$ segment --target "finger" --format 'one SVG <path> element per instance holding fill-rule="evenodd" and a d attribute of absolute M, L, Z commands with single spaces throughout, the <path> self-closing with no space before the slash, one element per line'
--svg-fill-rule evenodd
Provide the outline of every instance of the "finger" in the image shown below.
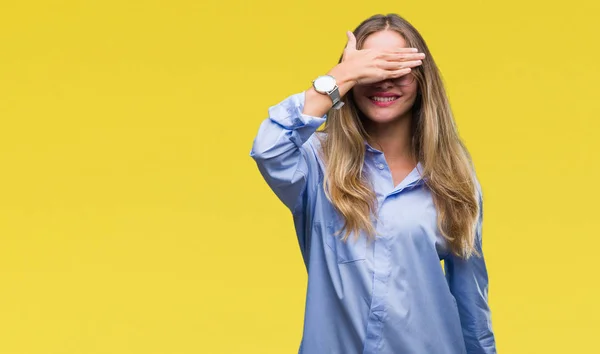
<path fill-rule="evenodd" d="M 425 55 L 422 53 L 383 53 L 385 54 L 381 54 L 380 58 L 385 60 L 392 61 L 402 61 L 415 60 L 424 59 Z"/>
<path fill-rule="evenodd" d="M 408 67 L 414 67 L 422 65 L 422 61 L 420 60 L 416 60 L 412 61 L 407 61 L 403 64 Z"/>
<path fill-rule="evenodd" d="M 395 47 L 393 48 L 392 48 L 384 50 L 384 52 L 391 53 L 419 53 L 419 49 L 415 48 Z"/>
<path fill-rule="evenodd" d="M 346 33 L 348 38 L 348 40 L 346 48 L 350 50 L 356 50 L 356 39 L 354 35 L 351 31 L 347 31 Z"/>
<path fill-rule="evenodd" d="M 406 63 L 408 63 L 405 61 L 382 61 L 376 64 L 378 68 L 385 70 L 393 70 L 391 71 L 402 69 L 409 67 Z"/>
<path fill-rule="evenodd" d="M 402 69 L 396 70 L 388 73 L 389 78 L 398 78 L 406 75 L 410 73 L 411 72 L 411 68 L 404 68 Z"/>
<path fill-rule="evenodd" d="M 379 67 L 386 70 L 397 70 L 405 68 L 409 68 L 421 65 L 423 63 L 419 60 L 415 60 L 417 61 L 382 61 L 376 65 Z"/>
<path fill-rule="evenodd" d="M 413 61 L 388 61 L 389 64 L 391 68 L 398 68 L 415 67 L 423 64 L 421 60 L 415 60 Z M 393 66 L 396 65 L 395 67 Z"/>

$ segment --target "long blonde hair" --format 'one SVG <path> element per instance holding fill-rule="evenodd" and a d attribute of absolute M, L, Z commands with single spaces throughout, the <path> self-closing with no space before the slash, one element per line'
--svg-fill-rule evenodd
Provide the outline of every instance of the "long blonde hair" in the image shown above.
<path fill-rule="evenodd" d="M 415 47 L 426 55 L 423 63 L 412 70 L 418 84 L 418 94 L 412 109 L 412 152 L 422 164 L 421 174 L 432 195 L 437 214 L 437 226 L 453 253 L 464 258 L 478 253 L 474 245 L 474 235 L 480 210 L 478 195 L 478 187 L 471 156 L 459 137 L 440 73 L 424 40 L 417 30 L 406 20 L 395 14 L 373 16 L 362 22 L 354 31 L 358 50 L 369 35 L 382 30 L 392 30 L 397 32 L 405 39 L 407 47 Z M 324 178 L 325 193 L 343 219 L 344 242 L 353 233 L 357 236 L 362 229 L 371 240 L 376 236 L 371 217 L 377 215 L 375 194 L 363 171 L 367 134 L 362 124 L 357 107 L 350 92 L 343 97 L 345 104 L 340 110 L 330 110 L 322 134 L 322 153 L 327 166 Z"/>

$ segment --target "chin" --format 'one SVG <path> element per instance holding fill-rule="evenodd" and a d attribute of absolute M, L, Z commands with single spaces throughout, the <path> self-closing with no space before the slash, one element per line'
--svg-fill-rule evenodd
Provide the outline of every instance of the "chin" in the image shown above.
<path fill-rule="evenodd" d="M 374 123 L 384 124 L 392 122 L 399 119 L 406 113 L 405 111 L 393 112 L 378 112 L 366 111 L 365 115 L 368 120 Z"/>

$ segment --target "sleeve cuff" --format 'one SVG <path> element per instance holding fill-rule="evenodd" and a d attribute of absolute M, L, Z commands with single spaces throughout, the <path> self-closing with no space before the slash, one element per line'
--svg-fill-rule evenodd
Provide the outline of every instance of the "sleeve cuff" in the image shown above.
<path fill-rule="evenodd" d="M 327 114 L 321 117 L 310 116 L 302 113 L 305 100 L 305 91 L 290 96 L 276 105 L 269 108 L 269 118 L 278 124 L 287 129 L 293 130 L 304 127 L 309 126 L 317 128 L 325 122 L 327 118 Z"/>

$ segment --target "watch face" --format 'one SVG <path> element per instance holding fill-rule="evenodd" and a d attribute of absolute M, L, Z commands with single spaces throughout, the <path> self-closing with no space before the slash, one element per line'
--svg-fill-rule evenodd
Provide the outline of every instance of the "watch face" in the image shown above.
<path fill-rule="evenodd" d="M 321 76 L 314 80 L 314 87 L 316 91 L 323 93 L 329 92 L 329 91 L 333 90 L 336 84 L 335 80 L 332 76 L 326 75 L 325 76 Z"/>

